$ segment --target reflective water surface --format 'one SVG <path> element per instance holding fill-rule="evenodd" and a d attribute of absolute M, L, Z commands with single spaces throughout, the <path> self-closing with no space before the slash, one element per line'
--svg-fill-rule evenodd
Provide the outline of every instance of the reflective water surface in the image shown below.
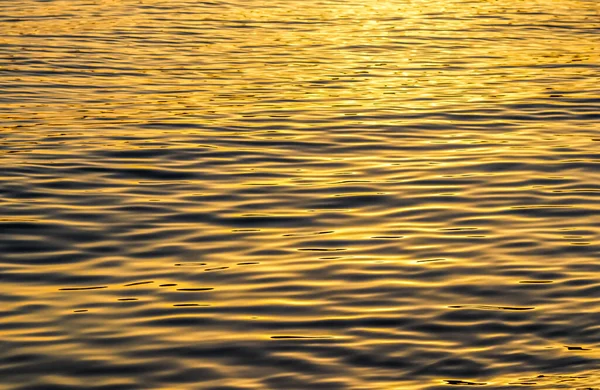
<path fill-rule="evenodd" d="M 13 390 L 98 389 L 326 389 L 330 390 L 487 388 L 583 389 L 600 387 L 600 166 L 600 2 L 593 0 L 273 0 L 198 1 L 194 0 L 5 0 L 0 5 L 0 388 Z"/>

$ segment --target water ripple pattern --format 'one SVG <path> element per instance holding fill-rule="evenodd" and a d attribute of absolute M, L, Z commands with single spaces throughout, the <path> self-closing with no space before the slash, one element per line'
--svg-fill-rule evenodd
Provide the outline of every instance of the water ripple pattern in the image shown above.
<path fill-rule="evenodd" d="M 600 389 L 600 3 L 595 0 L 277 0 L 269 2 L 256 0 L 7 0 L 0 2 L 0 386 L 7 390 L 140 389 L 281 390 L 496 389 Z"/>

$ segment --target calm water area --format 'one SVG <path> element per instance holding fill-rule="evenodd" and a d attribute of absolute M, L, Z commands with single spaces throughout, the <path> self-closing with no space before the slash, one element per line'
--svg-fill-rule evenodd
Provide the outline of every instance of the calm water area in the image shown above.
<path fill-rule="evenodd" d="M 437 390 L 475 387 L 485 389 L 600 389 L 600 0 L 587 0 L 0 0 L 0 390 Z"/>

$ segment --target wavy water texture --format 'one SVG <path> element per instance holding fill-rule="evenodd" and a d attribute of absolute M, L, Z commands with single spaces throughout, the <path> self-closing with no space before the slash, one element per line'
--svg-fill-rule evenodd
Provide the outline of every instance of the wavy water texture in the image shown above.
<path fill-rule="evenodd" d="M 17 0 L 0 2 L 0 388 L 12 390 L 133 389 L 325 389 L 330 390 L 487 388 L 600 389 L 600 215 L 600 3 L 594 0 L 363 0 L 209 1 L 175 0 Z"/>

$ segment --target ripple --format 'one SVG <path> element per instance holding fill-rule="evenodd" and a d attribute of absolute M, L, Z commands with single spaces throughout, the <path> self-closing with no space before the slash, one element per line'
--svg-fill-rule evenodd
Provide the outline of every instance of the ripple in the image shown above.
<path fill-rule="evenodd" d="M 89 287 L 77 287 L 61 288 L 58 290 L 65 291 L 78 291 L 91 290 L 104 289 L 109 287 L 107 286 L 93 286 Z"/>
<path fill-rule="evenodd" d="M 600 106 L 598 38 L 600 8 L 595 0 L 406 1 L 288 1 L 284 2 L 160 0 L 24 1 L 1 3 L 0 104 L 0 388 L 15 389 L 345 389 L 558 388 L 600 388 L 598 317 L 600 310 L 598 128 Z"/>

